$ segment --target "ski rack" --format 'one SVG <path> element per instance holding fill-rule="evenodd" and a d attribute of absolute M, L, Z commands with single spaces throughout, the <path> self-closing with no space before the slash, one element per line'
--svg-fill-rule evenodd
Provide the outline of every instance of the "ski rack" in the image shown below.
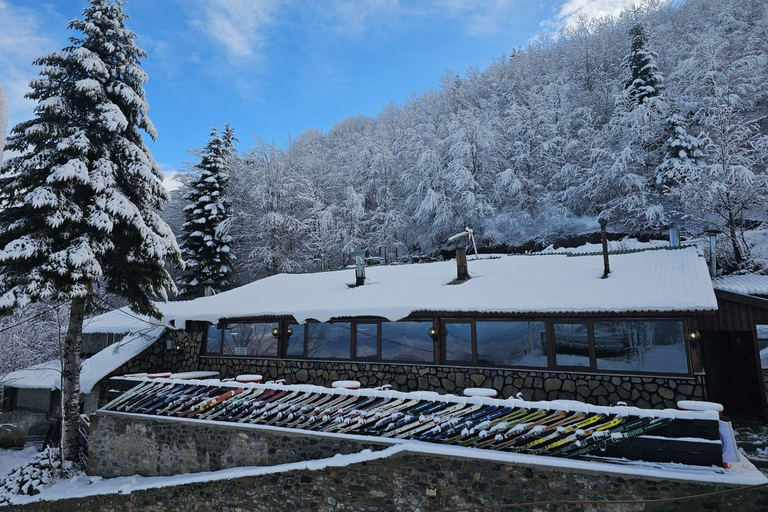
<path fill-rule="evenodd" d="M 260 384 L 213 380 L 191 380 L 114 377 L 109 380 L 112 400 L 100 410 L 115 412 L 222 422 L 263 425 L 318 432 L 369 436 L 386 439 L 412 440 L 509 452 L 572 458 L 621 458 L 651 462 L 673 462 L 703 466 L 722 466 L 722 447 L 719 436 L 718 414 L 713 411 L 692 411 L 643 409 L 625 406 L 596 406 L 568 400 L 538 401 L 445 395 L 425 391 L 413 392 L 367 389 L 338 389 L 307 385 Z"/>

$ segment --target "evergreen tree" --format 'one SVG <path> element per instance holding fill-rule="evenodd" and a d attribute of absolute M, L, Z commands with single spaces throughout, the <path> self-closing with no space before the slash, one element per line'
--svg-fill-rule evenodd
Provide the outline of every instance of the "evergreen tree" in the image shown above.
<path fill-rule="evenodd" d="M 80 19 L 72 20 L 68 26 L 84 35 L 70 38 L 71 45 L 36 60 L 34 64 L 40 66 L 40 78 L 32 81 L 28 98 L 38 101 L 32 120 L 18 124 L 13 130 L 6 148 L 19 154 L 9 160 L 0 177 L 0 308 L 5 313 L 39 300 L 71 301 L 70 318 L 64 344 L 62 380 L 63 454 L 66 460 L 78 459 L 79 370 L 79 349 L 85 308 L 97 289 L 125 298 L 137 313 L 160 315 L 151 299 L 165 299 L 175 288 L 164 267 L 164 258 L 181 261 L 174 236 L 158 212 L 168 195 L 162 186 L 162 171 L 143 142 L 141 129 L 154 139 L 157 133 L 147 115 L 148 109 L 143 86 L 147 79 L 139 60 L 147 55 L 135 43 L 135 34 L 126 28 L 122 1 L 92 0 Z"/>
<path fill-rule="evenodd" d="M 234 153 L 233 143 L 236 139 L 231 127 L 227 125 L 223 134 L 219 135 L 216 127 L 212 130 L 209 141 L 202 151 L 201 162 L 194 167 L 199 173 L 190 186 L 191 190 L 183 198 L 189 203 L 184 209 L 186 222 L 182 225 L 182 256 L 185 262 L 186 272 L 182 279 L 182 295 L 191 298 L 202 296 L 209 282 L 215 290 L 224 290 L 231 286 L 232 260 L 231 248 L 232 238 L 227 232 L 231 211 L 231 202 L 226 196 L 229 179 L 229 162 Z"/>
<path fill-rule="evenodd" d="M 641 104 L 648 98 L 659 96 L 663 81 L 663 78 L 656 65 L 657 54 L 648 49 L 649 36 L 643 24 L 638 22 L 632 26 L 628 32 L 631 37 L 631 47 L 623 62 L 632 75 L 625 83 L 625 92 L 632 103 Z"/>

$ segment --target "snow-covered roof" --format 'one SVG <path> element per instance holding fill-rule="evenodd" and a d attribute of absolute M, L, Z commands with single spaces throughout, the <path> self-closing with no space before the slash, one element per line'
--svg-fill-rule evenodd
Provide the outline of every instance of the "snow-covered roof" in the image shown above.
<path fill-rule="evenodd" d="M 165 331 L 165 327 L 155 327 L 130 333 L 118 342 L 109 346 L 82 362 L 82 366 L 80 374 L 81 393 L 90 393 L 95 384 L 152 345 Z M 29 389 L 60 389 L 60 374 L 61 362 L 56 359 L 13 372 L 0 379 L 0 384 L 11 387 Z"/>
<path fill-rule="evenodd" d="M 278 274 L 214 296 L 187 301 L 158 304 L 164 314 L 163 323 L 174 321 L 176 326 L 183 326 L 186 320 L 217 322 L 221 319 L 255 316 L 290 315 L 300 322 L 310 319 L 325 321 L 335 317 L 378 316 L 394 321 L 419 311 L 479 312 L 520 314 L 564 313 L 690 312 L 717 310 L 716 300 L 705 262 L 693 248 L 610 255 L 611 273 L 607 279 L 600 279 L 604 269 L 602 255 L 570 256 L 566 255 L 506 256 L 494 259 L 469 259 L 468 265 L 472 280 L 459 284 L 448 284 L 456 277 L 456 265 L 454 261 L 407 265 L 375 266 L 366 269 L 367 280 L 365 286 L 349 287 L 355 280 L 354 269 L 304 274 Z"/>
<path fill-rule="evenodd" d="M 752 274 L 748 275 L 736 275 L 719 277 L 713 280 L 713 285 L 715 289 L 744 295 L 768 295 L 768 275 L 759 275 Z"/>
<path fill-rule="evenodd" d="M 109 333 L 124 334 L 141 331 L 149 328 L 158 327 L 160 323 L 156 319 L 133 313 L 128 307 L 124 307 L 90 318 L 84 320 L 83 331 L 84 334 L 101 333 Z"/>

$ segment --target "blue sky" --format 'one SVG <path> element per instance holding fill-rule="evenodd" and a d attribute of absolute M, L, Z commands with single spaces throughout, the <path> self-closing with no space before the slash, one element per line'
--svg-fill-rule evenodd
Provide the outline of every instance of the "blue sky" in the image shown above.
<path fill-rule="evenodd" d="M 184 169 L 185 163 L 193 160 L 187 149 L 204 146 L 211 126 L 231 123 L 240 139 L 239 149 L 248 149 L 255 135 L 281 143 L 313 126 L 326 131 L 343 118 L 359 114 L 374 116 L 391 101 L 401 103 L 411 95 L 436 87 L 447 69 L 463 75 L 469 67 L 483 68 L 503 54 L 526 44 L 542 33 L 554 33 L 580 16 L 615 15 L 632 0 L 413 0 L 332 0 L 320 1 L 278 0 L 129 0 L 125 9 L 129 16 L 128 27 L 138 34 L 138 44 L 150 54 L 142 63 L 150 79 L 146 86 L 151 118 L 158 129 L 159 139 L 149 147 L 166 172 Z M 87 0 L 0 0 L 0 78 L 8 97 L 10 126 L 31 116 L 33 104 L 23 98 L 29 81 L 38 71 L 31 63 L 36 56 L 64 47 L 71 32 L 65 29 L 68 20 L 80 16 Z"/>

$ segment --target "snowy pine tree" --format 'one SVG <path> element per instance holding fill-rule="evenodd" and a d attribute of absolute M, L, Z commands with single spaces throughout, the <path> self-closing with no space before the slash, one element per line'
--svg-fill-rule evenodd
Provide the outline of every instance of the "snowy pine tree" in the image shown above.
<path fill-rule="evenodd" d="M 648 49 L 649 36 L 645 27 L 642 23 L 635 23 L 628 32 L 631 37 L 631 46 L 630 51 L 624 59 L 623 63 L 629 69 L 631 76 L 625 83 L 625 89 L 628 99 L 635 104 L 641 104 L 648 98 L 658 96 L 662 86 L 663 78 L 656 65 L 657 54 Z"/>
<path fill-rule="evenodd" d="M 184 208 L 186 222 L 182 225 L 182 256 L 185 262 L 186 271 L 182 279 L 182 295 L 189 298 L 202 296 L 208 283 L 216 290 L 224 290 L 231 286 L 232 260 L 231 248 L 232 238 L 227 232 L 231 211 L 231 202 L 226 196 L 229 179 L 229 162 L 234 152 L 233 144 L 236 139 L 231 127 L 227 125 L 223 134 L 219 135 L 216 127 L 212 130 L 208 143 L 202 151 L 201 162 L 194 167 L 200 173 L 190 185 L 191 189 L 184 197 L 189 204 Z"/>
<path fill-rule="evenodd" d="M 147 54 L 135 45 L 135 34 L 126 28 L 122 1 L 92 0 L 80 19 L 72 20 L 68 26 L 84 35 L 70 38 L 71 45 L 36 60 L 41 77 L 31 82 L 32 91 L 26 97 L 37 101 L 33 119 L 15 126 L 6 147 L 19 154 L 8 161 L 0 177 L 0 197 L 4 207 L 0 212 L 0 310 L 7 312 L 35 301 L 71 302 L 70 320 L 64 344 L 62 390 L 64 422 L 63 453 L 66 460 L 76 460 L 78 452 L 79 376 L 79 347 L 86 304 L 97 288 L 125 298 L 137 313 L 160 315 L 152 299 L 164 299 L 175 286 L 164 268 L 164 258 L 181 261 L 173 234 L 157 212 L 168 197 L 162 185 L 162 171 L 143 142 L 141 129 L 154 138 L 157 134 L 147 115 L 148 109 L 143 86 L 147 79 L 139 60 Z"/>

